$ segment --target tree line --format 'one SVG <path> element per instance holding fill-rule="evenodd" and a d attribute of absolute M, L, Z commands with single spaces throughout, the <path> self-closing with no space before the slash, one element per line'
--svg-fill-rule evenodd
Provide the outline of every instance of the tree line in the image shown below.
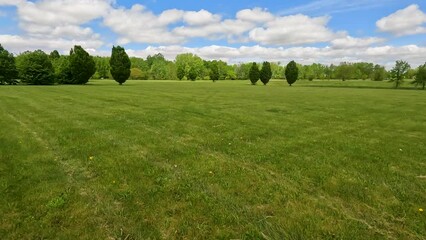
<path fill-rule="evenodd" d="M 55 50 L 48 54 L 40 50 L 23 52 L 15 57 L 0 45 L 0 84 L 32 84 L 36 85 L 61 84 L 86 84 L 91 78 L 98 79 L 113 79 L 122 85 L 127 79 L 138 80 L 200 80 L 250 80 L 253 85 L 259 80 L 266 85 L 270 79 L 286 79 L 290 86 L 298 79 L 306 79 L 311 81 L 315 79 L 338 79 L 343 81 L 359 79 L 363 80 L 370 79 L 374 81 L 388 80 L 395 82 L 395 87 L 399 86 L 404 79 L 412 79 L 414 84 L 419 85 L 424 89 L 426 80 L 426 63 L 414 69 L 405 61 L 397 61 L 393 69 L 388 71 L 382 65 L 364 62 L 351 63 L 343 62 L 338 65 L 327 65 L 316 63 L 308 65 L 302 65 L 292 61 L 286 65 L 276 62 L 230 64 L 220 60 L 205 60 L 192 53 L 186 53 L 177 55 L 174 61 L 167 60 L 161 53 L 149 56 L 145 59 L 136 57 L 129 57 L 123 48 L 119 46 L 113 46 L 110 57 L 92 56 L 80 46 L 74 46 L 70 51 L 69 55 L 61 55 Z"/>

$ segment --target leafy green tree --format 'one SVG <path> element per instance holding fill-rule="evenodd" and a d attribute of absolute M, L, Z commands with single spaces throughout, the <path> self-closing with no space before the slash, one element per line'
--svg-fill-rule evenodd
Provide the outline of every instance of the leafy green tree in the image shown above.
<path fill-rule="evenodd" d="M 197 74 L 196 68 L 190 68 L 188 75 L 188 79 L 192 81 L 195 81 L 197 77 L 198 73 Z"/>
<path fill-rule="evenodd" d="M 129 58 L 123 47 L 119 46 L 115 47 L 116 46 L 113 46 L 110 61 L 110 72 L 114 80 L 120 84 L 118 85 L 121 85 L 129 78 L 130 74 L 131 63 Z"/>
<path fill-rule="evenodd" d="M 407 71 L 406 78 L 407 79 L 414 79 L 416 77 L 418 69 L 410 69 Z"/>
<path fill-rule="evenodd" d="M 260 78 L 261 82 L 265 85 L 268 83 L 272 76 L 271 64 L 269 62 L 265 61 L 266 62 L 263 62 L 262 68 L 260 72 Z"/>
<path fill-rule="evenodd" d="M 2 47 L 1 43 L 0 45 L 0 84 L 15 84 L 16 82 L 15 78 L 16 79 L 18 75 L 14 56 Z"/>
<path fill-rule="evenodd" d="M 212 61 L 209 67 L 210 69 L 210 74 L 209 72 L 210 80 L 212 80 L 214 82 L 218 80 L 219 80 L 219 69 L 217 61 Z"/>
<path fill-rule="evenodd" d="M 373 63 L 361 62 L 357 62 L 359 63 L 354 63 L 353 65 L 355 69 L 355 74 L 354 78 L 356 79 L 360 79 L 365 80 L 369 78 L 372 78 L 374 70 L 374 65 Z"/>
<path fill-rule="evenodd" d="M 418 86 L 418 85 L 422 86 L 423 91 L 425 89 L 426 81 L 426 62 L 425 64 L 419 67 L 415 77 L 415 80 L 412 82 Z"/>
<path fill-rule="evenodd" d="M 251 67 L 250 70 L 249 74 L 249 78 L 253 86 L 254 85 L 255 85 L 259 79 L 260 77 L 260 72 L 256 63 L 254 62 L 253 62 Z"/>
<path fill-rule="evenodd" d="M 148 79 L 148 77 L 145 71 L 144 73 L 141 69 L 137 68 L 131 68 L 130 70 L 130 74 L 129 79 L 136 80 L 144 80 Z"/>
<path fill-rule="evenodd" d="M 91 56 L 80 46 L 75 45 L 73 49 L 70 50 L 70 54 L 68 58 L 69 64 L 64 63 L 62 70 L 67 74 L 61 74 L 64 76 L 70 74 L 70 78 L 66 79 L 67 78 L 62 78 L 62 83 L 67 84 L 86 84 L 92 76 L 96 71 L 96 66 L 95 62 Z"/>
<path fill-rule="evenodd" d="M 318 63 L 314 63 L 310 66 L 313 77 L 313 79 L 324 79 L 325 77 L 325 72 L 326 66 Z"/>
<path fill-rule="evenodd" d="M 393 68 L 390 73 L 391 75 L 391 82 L 394 82 L 395 89 L 396 87 L 397 89 L 402 82 L 408 71 L 411 67 L 410 66 L 406 61 L 398 60 Z"/>
<path fill-rule="evenodd" d="M 110 72 L 109 57 L 94 57 L 94 59 L 96 67 L 96 72 L 94 76 L 92 77 L 102 79 L 106 79 L 110 78 Z"/>
<path fill-rule="evenodd" d="M 382 81 L 384 80 L 386 75 L 386 71 L 385 68 L 377 64 L 374 66 L 373 73 L 373 80 L 376 81 Z"/>
<path fill-rule="evenodd" d="M 154 55 L 153 56 L 149 55 L 146 60 L 149 70 L 155 62 L 166 62 L 166 60 L 162 54 L 160 53 L 158 53 Z"/>
<path fill-rule="evenodd" d="M 226 79 L 229 80 L 235 80 L 237 79 L 235 71 L 233 67 L 231 66 L 227 66 Z"/>
<path fill-rule="evenodd" d="M 181 65 L 177 66 L 177 77 L 180 81 L 181 80 L 185 77 L 185 69 L 184 65 Z"/>
<path fill-rule="evenodd" d="M 345 62 L 342 62 L 336 69 L 336 77 L 342 79 L 342 81 L 343 81 L 354 78 L 354 77 L 356 70 L 356 69 L 353 64 Z"/>
<path fill-rule="evenodd" d="M 179 79 L 182 70 L 183 68 L 184 74 L 187 78 L 188 79 L 192 79 L 194 80 L 198 78 L 196 77 L 201 77 L 201 75 L 204 71 L 204 63 L 202 59 L 196 55 L 195 55 L 191 53 L 186 53 L 184 54 L 180 54 L 176 56 L 175 62 L 177 70 L 177 74 Z M 191 71 L 191 78 L 189 75 Z M 195 74 L 195 79 L 194 77 Z"/>
<path fill-rule="evenodd" d="M 27 51 L 20 55 L 17 61 L 17 67 L 19 71 L 19 76 L 23 83 L 34 85 L 49 85 L 54 84 L 55 77 L 54 73 L 54 69 L 48 55 L 41 50 L 37 50 L 33 52 Z"/>
<path fill-rule="evenodd" d="M 236 75 L 236 79 L 242 80 L 246 80 L 249 79 L 249 75 L 250 69 L 252 64 L 250 63 L 241 63 L 243 64 L 234 65 L 234 71 Z"/>
<path fill-rule="evenodd" d="M 154 61 L 151 67 L 151 78 L 155 80 L 164 80 L 168 78 L 167 75 L 168 70 L 167 61 L 165 60 L 163 61 Z"/>
<path fill-rule="evenodd" d="M 51 60 L 58 59 L 60 58 L 60 55 L 58 51 L 57 50 L 53 50 L 49 55 L 49 56 Z"/>
<path fill-rule="evenodd" d="M 278 63 L 271 63 L 272 79 L 283 79 L 284 77 L 284 67 L 280 65 L 279 61 Z"/>
<path fill-rule="evenodd" d="M 177 71 L 176 64 L 172 61 L 168 61 L 166 62 L 167 72 L 166 79 L 171 80 L 177 80 Z"/>
<path fill-rule="evenodd" d="M 299 72 L 299 70 L 295 61 L 291 60 L 287 65 L 285 71 L 285 76 L 287 81 L 290 86 L 295 83 L 298 78 Z"/>

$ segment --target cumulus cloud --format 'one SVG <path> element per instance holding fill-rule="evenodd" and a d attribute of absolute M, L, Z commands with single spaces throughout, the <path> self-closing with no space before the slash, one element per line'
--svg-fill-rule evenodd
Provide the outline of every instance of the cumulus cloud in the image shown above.
<path fill-rule="evenodd" d="M 272 20 L 275 18 L 273 14 L 272 14 L 266 10 L 259 8 L 255 8 L 251 9 L 244 9 L 238 12 L 237 11 L 236 18 L 243 21 L 254 22 L 258 22 L 262 23 L 263 22 L 267 22 Z"/>
<path fill-rule="evenodd" d="M 383 18 L 376 22 L 376 25 L 380 31 L 390 33 L 399 36 L 417 34 L 426 33 L 426 26 L 425 28 L 426 20 L 426 14 L 420 10 L 419 5 L 413 4 L 404 9 L 399 10 L 392 14 Z"/>
<path fill-rule="evenodd" d="M 0 6 L 9 6 L 7 5 L 12 6 L 16 6 L 26 1 L 24 0 L 0 0 Z"/>
<path fill-rule="evenodd" d="M 184 21 L 190 25 L 194 25 L 203 26 L 208 24 L 215 23 L 219 22 L 221 19 L 220 15 L 214 14 L 211 13 L 203 9 L 197 12 L 195 11 L 191 11 L 185 12 L 183 17 Z"/>
<path fill-rule="evenodd" d="M 355 38 L 350 36 L 346 36 L 344 37 L 335 39 L 331 41 L 331 43 L 332 47 L 337 49 L 352 48 L 364 48 L 372 45 L 378 43 L 384 42 L 386 40 L 382 38 L 373 37 L 365 38 Z"/>
<path fill-rule="evenodd" d="M 226 19 L 226 20 L 202 26 L 180 26 L 173 29 L 173 33 L 178 36 L 180 36 L 186 39 L 189 38 L 202 37 L 210 39 L 221 39 L 226 38 L 230 39 L 234 37 L 239 36 L 247 32 L 256 26 L 254 23 L 250 22 L 243 21 L 238 19 L 235 20 L 231 19 Z"/>
<path fill-rule="evenodd" d="M 344 33 L 335 33 L 326 26 L 330 18 L 326 16 L 313 18 L 300 14 L 296 15 L 279 17 L 272 21 L 266 23 L 265 27 L 256 28 L 250 31 L 249 36 L 252 41 L 268 45 L 280 45 L 299 44 L 310 43 L 327 42 L 343 34 Z"/>
<path fill-rule="evenodd" d="M 98 48 L 103 45 L 99 34 L 95 33 L 90 27 L 83 27 L 81 26 L 95 19 L 101 18 L 110 7 L 114 0 L 42 0 L 34 2 L 30 1 L 20 0 L 8 1 L 10 0 L 0 0 L 0 5 L 12 5 L 16 6 L 19 26 L 24 33 L 23 35 L 0 35 L 0 42 L 9 47 L 15 52 L 21 52 L 25 50 L 33 50 L 37 49 L 50 50 L 56 49 L 62 51 L 67 51 L 74 45 L 81 45 L 86 48 Z"/>
<path fill-rule="evenodd" d="M 168 30 L 168 25 L 182 19 L 184 12 L 177 10 L 169 10 L 164 12 L 159 16 L 146 9 L 144 6 L 137 4 L 128 9 L 123 8 L 117 9 L 110 9 L 109 13 L 104 18 L 104 25 L 110 28 L 111 30 L 120 35 L 119 43 L 124 44 L 131 42 L 147 43 L 170 44 L 180 43 L 186 40 L 182 37 L 176 36 Z"/>
<path fill-rule="evenodd" d="M 103 45 L 102 41 L 94 39 L 90 40 L 71 40 L 60 38 L 54 38 L 56 39 L 48 38 L 24 37 L 16 35 L 0 35 L 0 41 L 3 46 L 10 51 L 16 54 L 29 50 L 34 50 L 41 49 L 47 52 L 58 50 L 64 53 L 68 54 L 71 47 L 75 45 L 79 45 L 90 51 L 94 53 L 99 48 Z"/>

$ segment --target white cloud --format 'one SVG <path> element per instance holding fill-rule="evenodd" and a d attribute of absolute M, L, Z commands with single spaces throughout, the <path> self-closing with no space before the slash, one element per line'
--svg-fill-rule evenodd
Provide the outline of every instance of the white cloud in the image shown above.
<path fill-rule="evenodd" d="M 204 26 L 205 25 L 218 22 L 222 19 L 219 15 L 213 14 L 203 9 L 197 12 L 193 11 L 191 11 L 185 12 L 185 13 L 183 17 L 184 21 L 190 25 Z"/>
<path fill-rule="evenodd" d="M 184 11 L 175 9 L 169 9 L 171 10 L 166 10 L 161 13 L 157 19 L 161 25 L 166 25 L 171 24 L 177 22 L 181 20 L 184 14 Z"/>
<path fill-rule="evenodd" d="M 103 16 L 110 7 L 111 1 L 109 0 L 41 0 L 43 1 L 32 2 L 28 1 L 19 5 L 18 12 L 20 19 L 25 23 L 32 23 L 49 26 L 66 25 L 79 25 L 100 17 Z"/>
<path fill-rule="evenodd" d="M 0 6 L 4 5 L 6 6 L 10 5 L 8 6 L 16 6 L 26 1 L 24 0 L 0 0 Z"/>
<path fill-rule="evenodd" d="M 256 24 L 249 22 L 238 20 L 227 19 L 223 21 L 202 26 L 184 26 L 176 27 L 173 31 L 174 34 L 187 38 L 203 37 L 211 39 L 217 39 L 230 38 L 241 35 L 245 33 L 256 26 Z"/>
<path fill-rule="evenodd" d="M 263 22 L 267 22 L 272 20 L 276 17 L 275 16 L 266 10 L 259 8 L 256 8 L 252 9 L 244 9 L 238 12 L 237 11 L 236 18 L 243 21 L 254 22 L 258 22 L 262 23 Z"/>
<path fill-rule="evenodd" d="M 418 5 L 414 4 L 404 9 L 399 10 L 396 12 L 388 16 L 383 18 L 376 22 L 376 25 L 380 31 L 385 32 L 391 33 L 397 36 L 426 33 L 426 26 L 425 28 L 426 20 L 426 14 L 420 10 Z"/>
<path fill-rule="evenodd" d="M 322 17 L 311 18 L 305 15 L 299 14 L 297 15 L 279 17 L 272 21 L 265 23 L 267 24 L 263 27 L 256 28 L 250 31 L 249 36 L 251 40 L 262 44 L 271 45 L 279 45 L 300 44 L 311 43 L 326 42 L 344 34 L 340 33 L 335 33 L 326 26 L 330 18 L 326 16 Z"/>
<path fill-rule="evenodd" d="M 89 48 L 99 47 L 103 44 L 100 39 L 100 35 L 96 33 L 89 27 L 83 27 L 81 26 L 95 19 L 101 18 L 108 10 L 111 6 L 113 0 L 41 0 L 36 2 L 21 0 L 16 1 L 0 0 L 0 5 L 15 5 L 17 8 L 17 15 L 19 23 L 19 27 L 23 30 L 25 34 L 19 36 L 13 35 L 1 35 L 1 42 L 10 47 L 16 52 L 21 52 L 25 50 L 32 50 L 36 49 L 51 50 L 56 49 L 62 51 L 67 51 L 75 44 L 82 45 Z"/>
<path fill-rule="evenodd" d="M 184 12 L 177 10 L 169 10 L 164 12 L 158 16 L 149 11 L 142 5 L 137 4 L 128 9 L 123 8 L 117 9 L 112 9 L 104 16 L 104 25 L 110 28 L 111 30 L 120 35 L 119 43 L 124 44 L 131 42 L 148 43 L 155 44 L 153 43 L 162 44 L 174 44 L 183 42 L 185 38 L 172 34 L 168 29 L 168 25 L 182 19 Z"/>
<path fill-rule="evenodd" d="M 100 48 L 103 44 L 103 42 L 99 40 L 94 39 L 90 40 L 72 40 L 60 38 L 55 39 L 43 38 L 25 37 L 14 35 L 0 35 L 0 41 L 3 46 L 11 52 L 18 54 L 25 51 L 30 50 L 35 50 L 40 49 L 49 52 L 54 50 L 58 50 L 62 52 L 68 54 L 70 49 L 75 45 L 79 45 L 87 50 Z"/>
<path fill-rule="evenodd" d="M 345 36 L 345 37 L 332 40 L 331 43 L 332 47 L 337 49 L 352 48 L 362 48 L 370 46 L 374 44 L 383 42 L 386 40 L 382 38 L 373 37 L 365 38 L 354 38 L 350 36 Z"/>

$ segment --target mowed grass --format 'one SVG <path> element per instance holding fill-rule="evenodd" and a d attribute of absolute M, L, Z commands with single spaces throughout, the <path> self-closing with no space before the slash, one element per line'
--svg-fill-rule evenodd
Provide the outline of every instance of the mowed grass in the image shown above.
<path fill-rule="evenodd" d="M 326 83 L 301 81 L 290 87 L 282 81 L 275 81 L 267 86 L 250 86 L 247 81 L 195 82 L 127 81 L 122 87 L 111 81 L 103 80 L 80 86 L 0 86 L 0 237 L 4 239 L 426 239 L 426 213 L 419 210 L 426 207 L 426 91 L 390 89 L 391 83 L 353 82 L 340 88 L 336 81 L 329 87 Z"/>

